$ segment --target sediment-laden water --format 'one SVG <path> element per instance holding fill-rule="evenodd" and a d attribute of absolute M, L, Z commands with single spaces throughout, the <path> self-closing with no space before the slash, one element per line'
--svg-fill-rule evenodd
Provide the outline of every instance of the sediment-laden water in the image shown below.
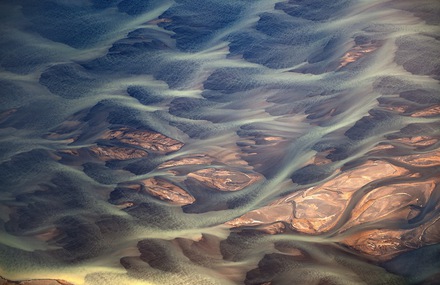
<path fill-rule="evenodd" d="M 311 0 L 173 0 L 74 0 L 8 1 L 0 2 L 0 284 L 183 284 L 436 284 L 440 278 L 440 52 L 440 2 L 433 0 L 337 0 L 333 1 Z"/>

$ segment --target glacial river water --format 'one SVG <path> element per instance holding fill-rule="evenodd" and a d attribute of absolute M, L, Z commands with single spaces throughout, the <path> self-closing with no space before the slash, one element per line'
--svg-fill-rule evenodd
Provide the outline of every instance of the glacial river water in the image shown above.
<path fill-rule="evenodd" d="M 4 0 L 0 5 L 0 284 L 20 284 L 24 280 L 40 279 L 27 284 L 123 285 L 246 284 L 276 285 L 305 284 L 438 284 L 440 277 L 440 51 L 440 1 L 433 0 L 106 0 Z"/>

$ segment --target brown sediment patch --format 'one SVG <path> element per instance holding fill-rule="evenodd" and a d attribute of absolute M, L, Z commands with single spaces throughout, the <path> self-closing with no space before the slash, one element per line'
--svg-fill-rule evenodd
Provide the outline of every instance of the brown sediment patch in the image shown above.
<path fill-rule="evenodd" d="M 46 231 L 36 235 L 35 237 L 40 240 L 47 241 L 48 241 L 54 238 L 60 234 L 60 231 L 56 228 L 52 228 L 47 230 Z"/>
<path fill-rule="evenodd" d="M 381 160 L 369 160 L 363 164 L 352 169 L 339 174 L 334 178 L 317 187 L 312 188 L 308 193 L 313 193 L 325 190 L 328 191 L 333 191 L 346 193 L 350 193 L 357 190 L 361 187 L 373 181 L 384 178 L 400 176 L 409 173 L 406 169 Z"/>
<path fill-rule="evenodd" d="M 257 134 L 259 135 L 250 136 L 243 138 L 242 138 L 241 142 L 246 144 L 245 148 L 251 148 L 258 145 L 265 146 L 276 146 L 281 143 L 286 141 L 288 139 L 278 136 L 266 136 L 261 134 Z"/>
<path fill-rule="evenodd" d="M 403 156 L 399 156 L 393 157 L 393 161 L 394 160 L 408 164 L 412 166 L 421 167 L 429 167 L 436 166 L 440 165 L 440 149 L 436 149 L 436 150 L 429 152 L 425 153 L 415 154 Z"/>
<path fill-rule="evenodd" d="M 158 166 L 158 169 L 160 169 L 179 166 L 192 165 L 210 165 L 214 159 L 206 155 L 201 154 L 199 155 L 195 155 L 190 157 L 186 157 L 179 159 L 166 161 Z"/>
<path fill-rule="evenodd" d="M 59 154 L 63 154 L 73 156 L 79 156 L 80 154 L 78 149 L 63 149 L 58 151 Z"/>
<path fill-rule="evenodd" d="M 439 105 L 435 105 L 424 108 L 425 109 L 411 107 L 408 105 L 404 105 L 402 104 L 393 106 L 389 106 L 384 104 L 380 104 L 380 105 L 383 109 L 398 113 L 404 115 L 409 115 L 412 117 L 431 117 L 438 116 L 440 113 L 440 107 Z"/>
<path fill-rule="evenodd" d="M 435 179 L 434 180 L 419 182 L 395 184 L 376 188 L 363 197 L 354 208 L 351 213 L 351 218 L 341 229 L 341 231 L 363 223 L 387 220 L 402 221 L 414 218 L 418 213 L 417 209 L 425 206 L 430 196 L 436 185 Z"/>
<path fill-rule="evenodd" d="M 440 242 L 440 216 L 438 215 L 437 217 L 430 222 L 424 227 L 419 228 L 418 231 L 421 235 L 419 240 L 420 240 L 426 244 L 435 244 Z M 437 211 L 440 207 L 440 206 L 437 206 Z"/>
<path fill-rule="evenodd" d="M 163 201 L 169 202 L 169 203 L 182 206 L 191 204 L 195 202 L 195 198 L 180 187 L 164 179 L 156 177 L 150 178 L 134 182 L 129 182 L 118 184 L 125 189 L 133 190 L 134 191 L 147 193 L 150 195 Z M 119 208 L 126 208 L 130 207 L 135 204 L 131 202 L 126 202 L 118 205 Z"/>
<path fill-rule="evenodd" d="M 182 249 L 183 254 L 187 257 L 192 261 L 196 263 L 206 264 L 206 261 L 209 260 L 208 266 L 215 266 L 216 263 L 222 263 L 223 259 L 222 254 L 220 248 L 220 243 L 221 239 L 215 236 L 204 233 L 202 233 L 199 239 L 195 239 L 177 238 L 173 241 L 178 247 Z"/>
<path fill-rule="evenodd" d="M 124 209 L 129 208 L 135 205 L 134 204 L 133 202 L 125 202 L 123 203 L 115 205 L 120 209 Z"/>
<path fill-rule="evenodd" d="M 310 234 L 318 234 L 326 232 L 333 228 L 344 212 L 353 194 L 364 186 L 371 182 L 385 178 L 396 177 L 409 174 L 409 171 L 405 169 L 384 161 L 367 161 L 367 162 L 351 170 L 339 174 L 334 178 L 318 186 L 298 191 L 282 198 L 262 208 L 247 213 L 225 224 L 233 227 L 265 225 L 277 222 L 286 222 L 293 229 L 299 232 Z"/>
<path fill-rule="evenodd" d="M 394 141 L 405 144 L 411 146 L 430 146 L 438 142 L 438 139 L 432 137 L 426 136 L 414 136 L 412 137 L 406 137 L 395 139 Z"/>
<path fill-rule="evenodd" d="M 349 246 L 357 251 L 383 261 L 388 260 L 400 253 L 417 247 L 409 247 L 409 244 L 405 244 L 402 240 L 402 236 L 409 233 L 409 230 L 381 230 L 377 229 L 375 230 L 370 230 L 364 231 L 351 235 L 343 240 L 342 244 Z"/>
<path fill-rule="evenodd" d="M 208 167 L 213 165 L 222 166 L 226 165 L 230 167 L 237 167 L 245 169 L 251 172 L 252 168 L 247 163 L 247 162 L 241 159 L 240 155 L 232 150 L 225 149 L 215 153 L 205 154 L 196 154 L 188 156 L 181 157 L 167 161 L 159 165 L 156 169 L 161 169 L 177 167 L 193 166 L 198 165 L 202 165 Z"/>
<path fill-rule="evenodd" d="M 1 277 L 0 278 L 0 285 L 72 285 L 72 283 L 70 283 L 64 280 L 46 279 L 24 280 L 26 281 L 13 281 L 5 279 Z"/>
<path fill-rule="evenodd" d="M 44 136 L 45 139 L 53 140 L 57 140 L 62 141 L 65 143 L 69 144 L 75 142 L 78 138 L 78 136 L 65 138 L 65 136 L 61 134 L 51 133 L 49 134 Z"/>
<path fill-rule="evenodd" d="M 149 151 L 160 153 L 167 153 L 176 151 L 180 149 L 184 144 L 181 142 L 166 136 L 162 134 L 150 131 L 142 130 L 138 130 L 126 128 L 121 128 L 119 129 L 106 131 L 101 137 L 102 139 L 109 140 L 116 140 L 128 144 L 138 146 L 145 149 Z"/>
<path fill-rule="evenodd" d="M 372 52 L 376 50 L 378 47 L 378 43 L 376 42 L 372 42 L 365 44 L 357 45 L 353 47 L 347 52 L 344 55 L 341 59 L 340 62 L 338 69 L 344 67 L 350 63 L 351 63 L 356 61 L 367 54 Z"/>
<path fill-rule="evenodd" d="M 145 191 L 153 196 L 162 200 L 170 202 L 177 205 L 187 205 L 191 204 L 195 202 L 195 198 L 181 188 L 163 179 L 157 178 L 151 178 L 140 181 L 145 187 Z"/>
<path fill-rule="evenodd" d="M 409 106 L 385 106 L 387 107 L 383 107 L 383 109 L 388 110 L 394 112 L 400 113 L 404 113 L 408 111 Z"/>
<path fill-rule="evenodd" d="M 369 256 L 381 261 L 386 261 L 398 255 L 398 254 L 428 245 L 436 244 L 440 242 L 440 217 L 437 213 L 437 216 L 416 228 L 410 229 L 376 229 L 360 231 L 345 238 L 341 243 Z M 440 206 L 436 206 L 438 211 Z"/>
<path fill-rule="evenodd" d="M 52 140 L 68 140 L 68 142 L 73 142 L 77 140 L 79 136 L 79 135 L 72 134 L 79 130 L 83 122 L 76 120 L 66 120 L 53 130 L 45 135 L 44 138 Z"/>
<path fill-rule="evenodd" d="M 306 253 L 302 251 L 302 250 L 291 245 L 287 243 L 280 242 L 276 242 L 274 246 L 276 250 L 289 255 L 299 257 L 306 257 Z"/>
<path fill-rule="evenodd" d="M 301 195 L 295 195 L 290 199 L 284 201 L 292 201 L 296 204 L 294 215 L 292 222 L 292 228 L 298 231 L 311 234 L 318 234 L 328 231 L 333 228 L 344 212 L 350 199 L 354 193 L 369 183 L 380 179 L 401 176 L 409 173 L 406 169 L 399 167 L 387 162 L 381 161 L 367 161 L 366 163 L 351 170 L 341 173 L 332 179 L 319 186 L 308 189 L 302 192 Z"/>
<path fill-rule="evenodd" d="M 223 164 L 235 167 L 239 167 L 243 168 L 252 169 L 252 167 L 250 167 L 246 161 L 241 158 L 241 152 L 240 154 L 236 152 L 230 150 L 226 150 L 220 152 L 215 155 L 216 160 L 222 164 Z"/>
<path fill-rule="evenodd" d="M 399 167 L 387 162 L 379 160 L 369 160 L 363 164 L 347 171 L 339 173 L 336 177 L 326 182 L 320 186 L 313 187 L 306 191 L 306 195 L 309 195 L 323 191 L 329 191 L 345 193 L 351 193 L 357 190 L 363 186 L 373 181 L 384 178 L 400 176 L 409 173 L 405 168 Z"/>
<path fill-rule="evenodd" d="M 253 135 L 240 135 L 240 139 L 236 142 L 241 150 L 239 154 L 241 161 L 245 161 L 248 166 L 253 170 L 264 174 L 265 175 L 270 171 L 268 166 L 276 163 L 285 156 L 284 150 L 287 148 L 292 139 L 292 135 L 290 134 L 286 135 L 286 137 L 273 135 L 268 135 L 257 134 Z M 276 133 L 282 133 L 282 131 Z"/>
<path fill-rule="evenodd" d="M 177 238 L 172 241 L 175 246 L 191 261 L 196 264 L 200 264 L 204 267 L 213 268 L 217 274 L 218 273 L 233 284 L 243 284 L 243 281 L 247 272 L 253 268 L 252 262 L 240 262 L 239 267 L 236 262 L 231 262 L 225 261 L 221 245 L 223 238 L 213 235 L 202 233 L 200 238 L 189 239 L 185 238 Z"/>
<path fill-rule="evenodd" d="M 142 158 L 148 156 L 148 152 L 144 150 L 136 148 L 127 147 L 107 146 L 99 146 L 95 146 L 79 148 L 63 149 L 59 150 L 54 154 L 56 155 L 55 159 L 67 164 L 70 165 L 80 165 L 86 161 L 91 159 L 95 159 L 106 162 L 108 161 L 119 160 L 119 161 L 126 160 L 137 159 Z"/>
<path fill-rule="evenodd" d="M 332 162 L 333 161 L 329 159 L 326 157 L 336 149 L 332 148 L 325 151 L 319 152 L 317 152 L 313 158 L 305 164 L 323 165 L 328 164 Z"/>
<path fill-rule="evenodd" d="M 411 114 L 411 117 L 426 117 L 435 116 L 440 114 L 440 105 L 434 105 L 436 106 L 431 106 L 423 110 L 418 111 Z"/>
<path fill-rule="evenodd" d="M 256 143 L 258 144 L 275 145 L 285 140 L 284 138 L 277 136 L 263 136 L 256 138 Z"/>
<path fill-rule="evenodd" d="M 113 160 L 126 160 L 144 157 L 148 155 L 148 152 L 138 149 L 121 147 L 99 146 L 93 146 L 88 149 L 91 153 L 91 154 L 99 159 L 104 161 Z"/>
<path fill-rule="evenodd" d="M 265 225 L 277 222 L 284 221 L 290 222 L 293 218 L 293 205 L 290 203 L 281 204 L 269 205 L 256 210 L 251 211 L 238 218 L 227 222 L 226 224 L 233 227 L 246 226 L 250 226 Z"/>
<path fill-rule="evenodd" d="M 258 230 L 265 233 L 273 235 L 285 232 L 286 228 L 286 225 L 282 222 L 277 222 L 275 223 L 258 227 Z"/>
<path fill-rule="evenodd" d="M 394 146 L 390 144 L 384 143 L 380 144 L 379 144 L 372 148 L 370 152 L 371 153 L 376 151 L 380 151 L 385 150 L 394 149 Z"/>
<path fill-rule="evenodd" d="M 318 234 L 330 230 L 335 224 L 346 207 L 347 199 L 338 193 L 328 191 L 324 191 L 303 197 L 299 197 L 295 199 L 296 205 L 294 215 L 294 217 L 291 222 L 291 227 L 300 232 L 311 234 Z"/>
<path fill-rule="evenodd" d="M 379 109 L 386 110 L 402 115 L 411 111 L 412 109 L 414 112 L 414 106 L 410 106 L 410 103 L 404 100 L 399 100 L 399 98 L 398 94 L 394 94 L 393 96 L 381 97 L 377 98 L 377 100 L 379 104 Z M 382 84 L 378 84 L 379 87 Z"/>
<path fill-rule="evenodd" d="M 206 186 L 210 188 L 216 189 L 222 191 L 236 191 L 241 190 L 250 185 L 262 179 L 261 175 L 254 173 L 246 173 L 238 171 L 225 169 L 221 168 L 206 168 L 188 174 L 188 178 L 197 180 Z"/>

